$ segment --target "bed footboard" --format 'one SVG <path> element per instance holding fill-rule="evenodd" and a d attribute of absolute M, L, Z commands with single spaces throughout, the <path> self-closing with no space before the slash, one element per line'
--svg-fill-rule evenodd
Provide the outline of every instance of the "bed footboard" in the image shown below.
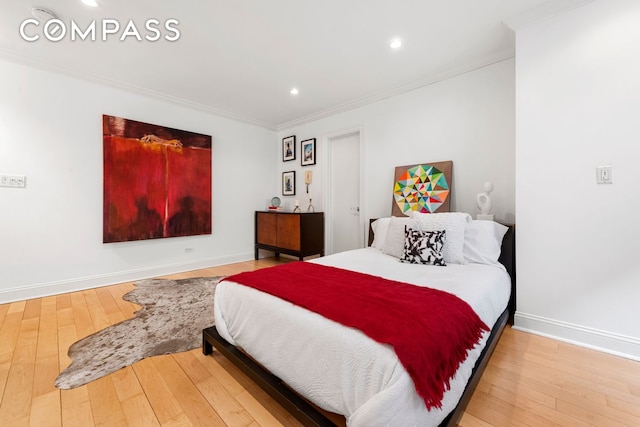
<path fill-rule="evenodd" d="M 319 426 L 333 427 L 337 425 L 307 401 L 294 392 L 279 379 L 235 347 L 221 337 L 214 326 L 203 330 L 203 353 L 207 355 L 211 354 L 214 348 L 234 364 L 305 426 Z M 451 427 L 457 425 L 465 410 L 506 325 L 509 318 L 510 310 L 506 309 L 496 322 L 487 341 L 487 343 L 475 365 L 464 392 L 458 404 L 452 412 L 445 418 L 439 427 Z"/>
<path fill-rule="evenodd" d="M 457 426 L 460 419 L 464 413 L 476 387 L 479 382 L 484 371 L 510 317 L 509 311 L 507 308 L 498 319 L 495 324 L 484 348 L 473 369 L 472 373 L 459 402 L 455 408 L 443 421 L 440 425 L 440 427 L 444 426 L 449 427 Z"/>
<path fill-rule="evenodd" d="M 206 356 L 212 353 L 214 347 L 225 357 L 234 364 L 305 426 L 332 427 L 337 425 L 288 387 L 277 377 L 269 372 L 246 355 L 221 337 L 214 326 L 203 329 L 203 352 Z"/>

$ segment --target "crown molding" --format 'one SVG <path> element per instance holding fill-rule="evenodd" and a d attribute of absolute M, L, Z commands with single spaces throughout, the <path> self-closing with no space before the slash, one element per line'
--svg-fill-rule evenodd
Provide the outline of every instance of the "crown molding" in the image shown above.
<path fill-rule="evenodd" d="M 103 77 L 99 75 L 82 73 L 73 68 L 49 64 L 29 57 L 4 48 L 0 47 L 0 57 L 18 63 L 47 71 L 56 73 L 88 82 L 110 87 L 168 102 L 236 121 L 276 131 L 277 127 L 274 123 L 270 123 L 253 119 L 249 117 L 223 110 L 215 108 L 191 101 L 138 86 Z"/>
<path fill-rule="evenodd" d="M 405 82 L 395 86 L 371 93 L 362 97 L 336 105 L 309 115 L 278 124 L 256 120 L 249 117 L 197 103 L 181 98 L 118 81 L 94 74 L 84 74 L 73 68 L 49 64 L 29 57 L 4 48 L 0 47 L 0 56 L 8 60 L 81 80 L 131 92 L 174 104 L 180 105 L 207 113 L 271 130 L 278 131 L 302 125 L 361 107 L 435 83 L 514 57 L 513 49 L 509 48 L 490 56 L 485 57 L 475 61 L 438 72 L 413 81 Z"/>
<path fill-rule="evenodd" d="M 534 23 L 573 9 L 594 1 L 595 0 L 553 0 L 542 4 L 527 11 L 504 20 L 503 23 L 514 31 L 517 31 L 525 27 Z"/>
<path fill-rule="evenodd" d="M 514 49 L 510 47 L 496 53 L 471 62 L 446 69 L 440 71 L 423 77 L 419 79 L 406 82 L 354 99 L 302 117 L 279 124 L 276 130 L 281 131 L 299 126 L 358 108 L 421 88 L 454 77 L 495 64 L 514 57 Z"/>
<path fill-rule="evenodd" d="M 197 103 L 181 98 L 96 75 L 82 73 L 72 68 L 48 64 L 4 48 L 0 47 L 0 57 L 16 62 L 86 81 L 150 97 L 222 117 L 260 127 L 273 131 L 280 131 L 309 123 L 358 108 L 405 93 L 512 58 L 515 57 L 513 47 L 509 47 L 491 55 L 483 57 L 477 60 L 438 71 L 416 80 L 406 82 L 368 94 L 362 97 L 339 104 L 299 118 L 277 124 L 256 120 L 249 117 Z M 581 4 L 593 0 L 581 0 Z M 576 4 L 575 0 L 568 2 Z"/>

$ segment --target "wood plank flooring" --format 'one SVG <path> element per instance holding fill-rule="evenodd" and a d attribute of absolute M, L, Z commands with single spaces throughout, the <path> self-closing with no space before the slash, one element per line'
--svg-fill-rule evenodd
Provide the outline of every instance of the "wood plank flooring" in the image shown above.
<path fill-rule="evenodd" d="M 183 353 L 149 358 L 89 384 L 72 390 L 58 390 L 52 385 L 60 371 L 70 364 L 67 348 L 78 339 L 133 316 L 137 306 L 123 300 L 121 296 L 134 288 L 131 282 L 96 289 L 0 305 L 0 426 L 298 426 L 297 421 L 234 366 L 216 352 L 211 356 L 204 356 L 199 348 Z M 467 426 L 640 426 L 640 363 L 513 330 L 507 327 L 459 425 Z M 171 278 L 224 275 L 266 267 L 279 263 L 273 257 L 257 261 L 251 261 L 167 276 Z"/>

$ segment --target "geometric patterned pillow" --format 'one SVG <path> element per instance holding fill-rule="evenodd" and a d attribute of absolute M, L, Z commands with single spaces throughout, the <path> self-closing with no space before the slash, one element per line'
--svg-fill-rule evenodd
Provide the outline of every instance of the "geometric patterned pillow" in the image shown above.
<path fill-rule="evenodd" d="M 443 250 L 446 234 L 446 230 L 434 231 L 426 231 L 414 230 L 405 226 L 405 239 L 403 252 L 400 261 L 415 264 L 429 264 L 439 266 L 446 266 L 443 254 Z"/>

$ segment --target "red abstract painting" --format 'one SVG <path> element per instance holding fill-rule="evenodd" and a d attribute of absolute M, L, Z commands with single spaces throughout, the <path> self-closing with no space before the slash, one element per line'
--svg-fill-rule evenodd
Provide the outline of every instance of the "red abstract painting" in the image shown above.
<path fill-rule="evenodd" d="M 211 136 L 194 133 L 107 115 L 103 115 L 103 163 L 104 185 L 103 214 L 103 242 L 107 243 L 170 237 L 211 234 L 212 230 L 211 203 L 212 198 L 211 181 L 212 147 Z"/>

